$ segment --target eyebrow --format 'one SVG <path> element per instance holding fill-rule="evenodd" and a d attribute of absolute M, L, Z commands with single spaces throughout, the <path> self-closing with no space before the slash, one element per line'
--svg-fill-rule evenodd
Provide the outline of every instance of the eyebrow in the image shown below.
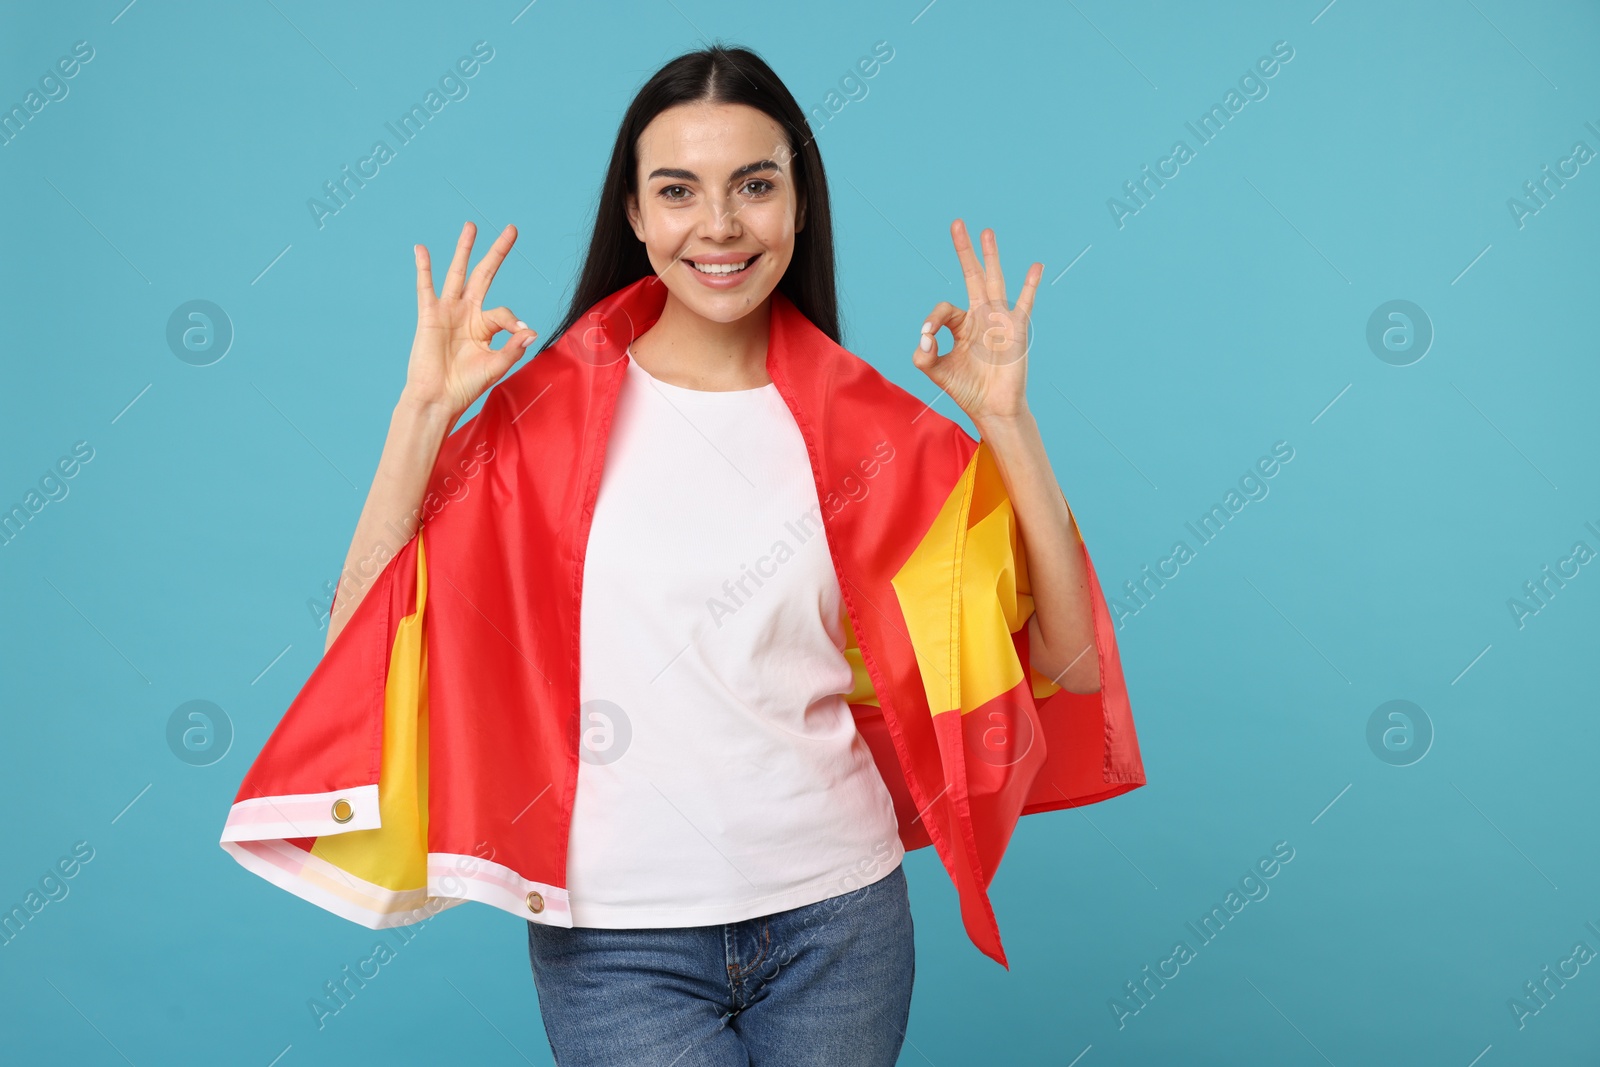
<path fill-rule="evenodd" d="M 765 159 L 746 164 L 734 170 L 729 177 L 730 182 L 752 173 L 765 170 L 780 170 L 780 166 L 770 159 Z M 664 177 L 692 181 L 700 181 L 699 177 L 691 171 L 681 169 L 664 167 L 655 169 L 646 179 L 650 180 L 659 177 Z"/>

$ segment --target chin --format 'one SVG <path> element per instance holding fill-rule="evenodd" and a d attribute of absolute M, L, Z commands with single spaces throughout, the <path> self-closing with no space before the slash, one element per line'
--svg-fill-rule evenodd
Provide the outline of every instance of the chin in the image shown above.
<path fill-rule="evenodd" d="M 708 301 L 702 298 L 693 302 L 684 301 L 688 306 L 703 318 L 714 322 L 729 323 L 738 321 L 760 307 L 771 294 L 771 290 L 767 290 L 758 296 L 753 294 L 748 297 L 741 294 Z"/>

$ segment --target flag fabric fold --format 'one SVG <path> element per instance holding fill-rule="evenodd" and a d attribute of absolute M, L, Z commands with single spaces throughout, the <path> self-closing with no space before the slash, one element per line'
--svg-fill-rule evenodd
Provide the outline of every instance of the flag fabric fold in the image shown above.
<path fill-rule="evenodd" d="M 562 337 L 491 390 L 478 415 L 446 439 L 424 495 L 421 531 L 390 554 L 357 567 L 370 587 L 255 759 L 228 814 L 220 844 L 247 869 L 335 914 L 372 928 L 411 924 L 471 899 L 536 922 L 572 925 L 564 873 L 580 746 L 579 627 L 584 553 L 627 344 L 660 316 L 666 288 L 652 275 L 612 293 Z M 842 590 L 846 655 L 855 673 L 848 702 L 892 797 L 905 849 L 933 846 L 957 889 L 965 931 L 982 952 L 1006 964 L 988 890 L 1019 817 L 1103 801 L 1146 783 L 1110 613 L 1083 540 L 1101 685 L 1093 694 L 1070 693 L 1030 668 L 1027 624 L 1033 612 L 1024 548 L 1003 480 L 988 448 L 823 334 L 779 291 L 773 294 L 767 368 L 801 430 L 816 481 L 822 525 Z"/>

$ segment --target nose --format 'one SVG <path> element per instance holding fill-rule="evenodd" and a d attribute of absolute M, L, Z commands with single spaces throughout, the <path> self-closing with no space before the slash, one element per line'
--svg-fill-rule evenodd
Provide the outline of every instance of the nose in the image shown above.
<path fill-rule="evenodd" d="M 738 236 L 740 229 L 738 214 L 740 206 L 735 198 L 725 194 L 720 197 L 708 196 L 705 201 L 707 209 L 702 218 L 700 228 L 702 236 L 715 239 L 725 239 Z"/>

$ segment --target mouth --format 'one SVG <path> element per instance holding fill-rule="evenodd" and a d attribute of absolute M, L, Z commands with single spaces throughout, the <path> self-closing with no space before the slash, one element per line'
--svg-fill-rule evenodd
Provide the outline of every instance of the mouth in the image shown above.
<path fill-rule="evenodd" d="M 701 262 L 689 259 L 683 260 L 689 267 L 702 274 L 713 277 L 721 277 L 739 274 L 749 268 L 759 257 L 761 253 L 755 253 L 742 260 L 731 262 Z"/>

